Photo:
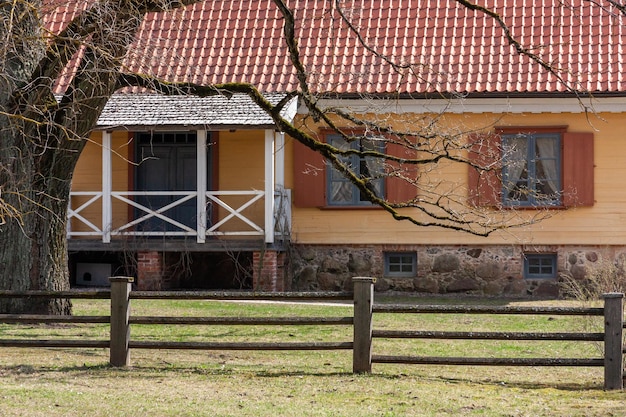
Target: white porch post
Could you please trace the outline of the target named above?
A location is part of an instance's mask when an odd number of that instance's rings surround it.
[[[197,133],[197,214],[197,243],[204,243],[206,238],[207,212],[207,199],[206,195],[207,187],[207,134],[206,130],[198,130]]]
[[[265,233],[265,243],[274,243],[274,208],[275,204],[274,193],[275,176],[274,165],[274,131],[268,128],[265,132],[265,150],[264,154],[265,168],[265,225],[264,229]]]
[[[111,239],[112,217],[112,201],[111,197],[112,187],[112,167],[111,136],[111,132],[105,130],[102,134],[102,234],[102,239],[103,243],[110,243]]]
[[[275,226],[275,233],[282,239],[289,238],[289,232],[291,229],[291,223],[290,190],[285,190],[285,136],[283,132],[276,132],[275,135],[275,195],[275,213],[274,220],[277,224]]]
[[[275,135],[275,176],[275,185],[277,190],[283,191],[285,183],[285,137],[283,132],[276,132]]]

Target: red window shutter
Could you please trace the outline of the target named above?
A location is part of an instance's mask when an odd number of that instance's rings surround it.
[[[385,192],[387,201],[391,203],[401,203],[409,201],[415,198],[417,194],[417,187],[413,184],[401,178],[391,176],[385,177]],[[386,146],[386,150],[387,154],[401,158],[410,159],[416,158],[417,152],[401,145],[389,142]],[[386,172],[392,172],[397,170],[401,170],[401,175],[413,179],[417,179],[417,165],[407,164],[401,164],[391,161],[386,162],[389,166]]]
[[[586,206],[592,206],[594,203],[594,152],[593,133],[584,132],[586,133],[564,133],[562,146],[563,152],[562,156],[563,192],[563,205],[567,207]]]
[[[312,150],[294,139],[294,179],[293,202],[296,207],[321,207],[326,205],[326,198],[325,194],[326,186],[326,164],[322,155],[317,152]]]
[[[470,162],[485,169],[478,169],[469,165],[468,174],[468,178],[469,202],[475,206],[499,206],[501,203],[502,183],[501,176],[501,164],[500,137],[496,135],[471,135],[469,139],[471,144],[468,156]]]

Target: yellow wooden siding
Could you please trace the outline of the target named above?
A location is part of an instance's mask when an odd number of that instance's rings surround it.
[[[80,157],[73,176],[72,191],[100,192],[102,188],[102,132],[93,132]],[[112,183],[113,191],[124,191],[128,189],[129,175],[129,145],[128,132],[112,132]],[[79,213],[99,228],[102,228],[102,200],[100,199]],[[113,200],[113,227],[117,227],[128,222],[128,212],[126,204],[117,200]],[[74,218],[71,225],[72,230],[82,232],[91,230],[82,222]],[[76,208],[91,198],[90,196],[73,196],[72,201],[72,207]]]
[[[550,217],[533,226],[496,233],[487,238],[438,228],[425,228],[393,220],[389,214],[379,209],[366,210],[299,208],[293,208],[293,240],[298,243],[341,244],[359,243],[368,244],[513,244],[545,245],[568,244],[624,244],[626,240],[626,193],[623,184],[626,173],[626,136],[626,118],[616,114],[603,114],[587,116],[583,114],[521,114],[517,115],[447,115],[445,122],[459,131],[495,125],[526,126],[544,126],[567,125],[570,132],[594,132],[595,174],[595,196],[596,204],[592,207],[584,207],[565,210],[553,210],[549,212]],[[451,184],[465,185],[467,178],[467,166],[454,165],[432,174],[436,180],[445,179]],[[521,211],[522,216],[532,214],[528,211]],[[407,212],[417,214],[416,209]],[[288,186],[293,184],[291,177]]]
[[[264,130],[239,130],[232,132],[219,132],[218,190],[248,191],[253,190],[263,191],[265,187],[264,160]],[[244,216],[263,228],[264,224],[264,200],[261,199],[242,212]],[[219,231],[251,230],[249,226],[236,218],[230,220],[221,227]],[[250,196],[221,196],[220,198],[235,210],[251,198]],[[217,222],[229,214],[224,208],[218,207]]]

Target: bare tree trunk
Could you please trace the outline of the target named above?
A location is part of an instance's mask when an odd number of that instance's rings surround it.
[[[0,173],[0,183],[4,186],[2,195],[5,203],[19,209],[20,217],[6,219],[6,223],[0,227],[0,289],[23,290],[69,290],[69,276],[67,262],[66,222],[67,204],[75,156],[63,157],[53,145],[58,141],[40,137],[40,142],[51,146],[33,147],[33,137],[24,130],[13,127],[0,132],[0,166],[4,168]],[[63,299],[0,299],[0,313],[9,313],[71,314],[71,302]],[[49,168],[42,171],[42,166]]]
[[[40,0],[26,0],[17,4],[0,5],[0,39],[11,40],[0,47],[0,206],[9,207],[16,216],[0,216],[0,289],[25,290],[65,290],[70,287],[66,235],[67,210],[73,171],[88,138],[107,100],[116,90],[121,63],[149,6],[140,1],[122,2],[98,2],[71,23],[61,37],[46,40],[42,35],[39,12],[42,6]],[[72,304],[67,300],[22,299],[18,300],[0,300],[0,312],[23,313],[70,314]],[[74,58],[75,73],[59,102],[53,95],[53,84]],[[90,41],[81,44],[78,39]]]

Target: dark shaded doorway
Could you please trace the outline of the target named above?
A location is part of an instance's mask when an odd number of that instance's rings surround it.
[[[139,191],[186,191],[195,192],[197,188],[197,167],[196,144],[197,136],[195,132],[155,132],[153,133],[140,133],[136,135],[138,160],[135,189]],[[197,209],[196,196],[159,213],[167,217],[193,229],[197,227]],[[135,197],[138,203],[152,210],[158,210],[182,198],[180,195],[150,195]],[[149,232],[161,232],[182,231],[179,227],[165,220],[153,216],[137,225],[138,230]],[[138,208],[135,211],[135,219],[140,218],[148,213]]]

